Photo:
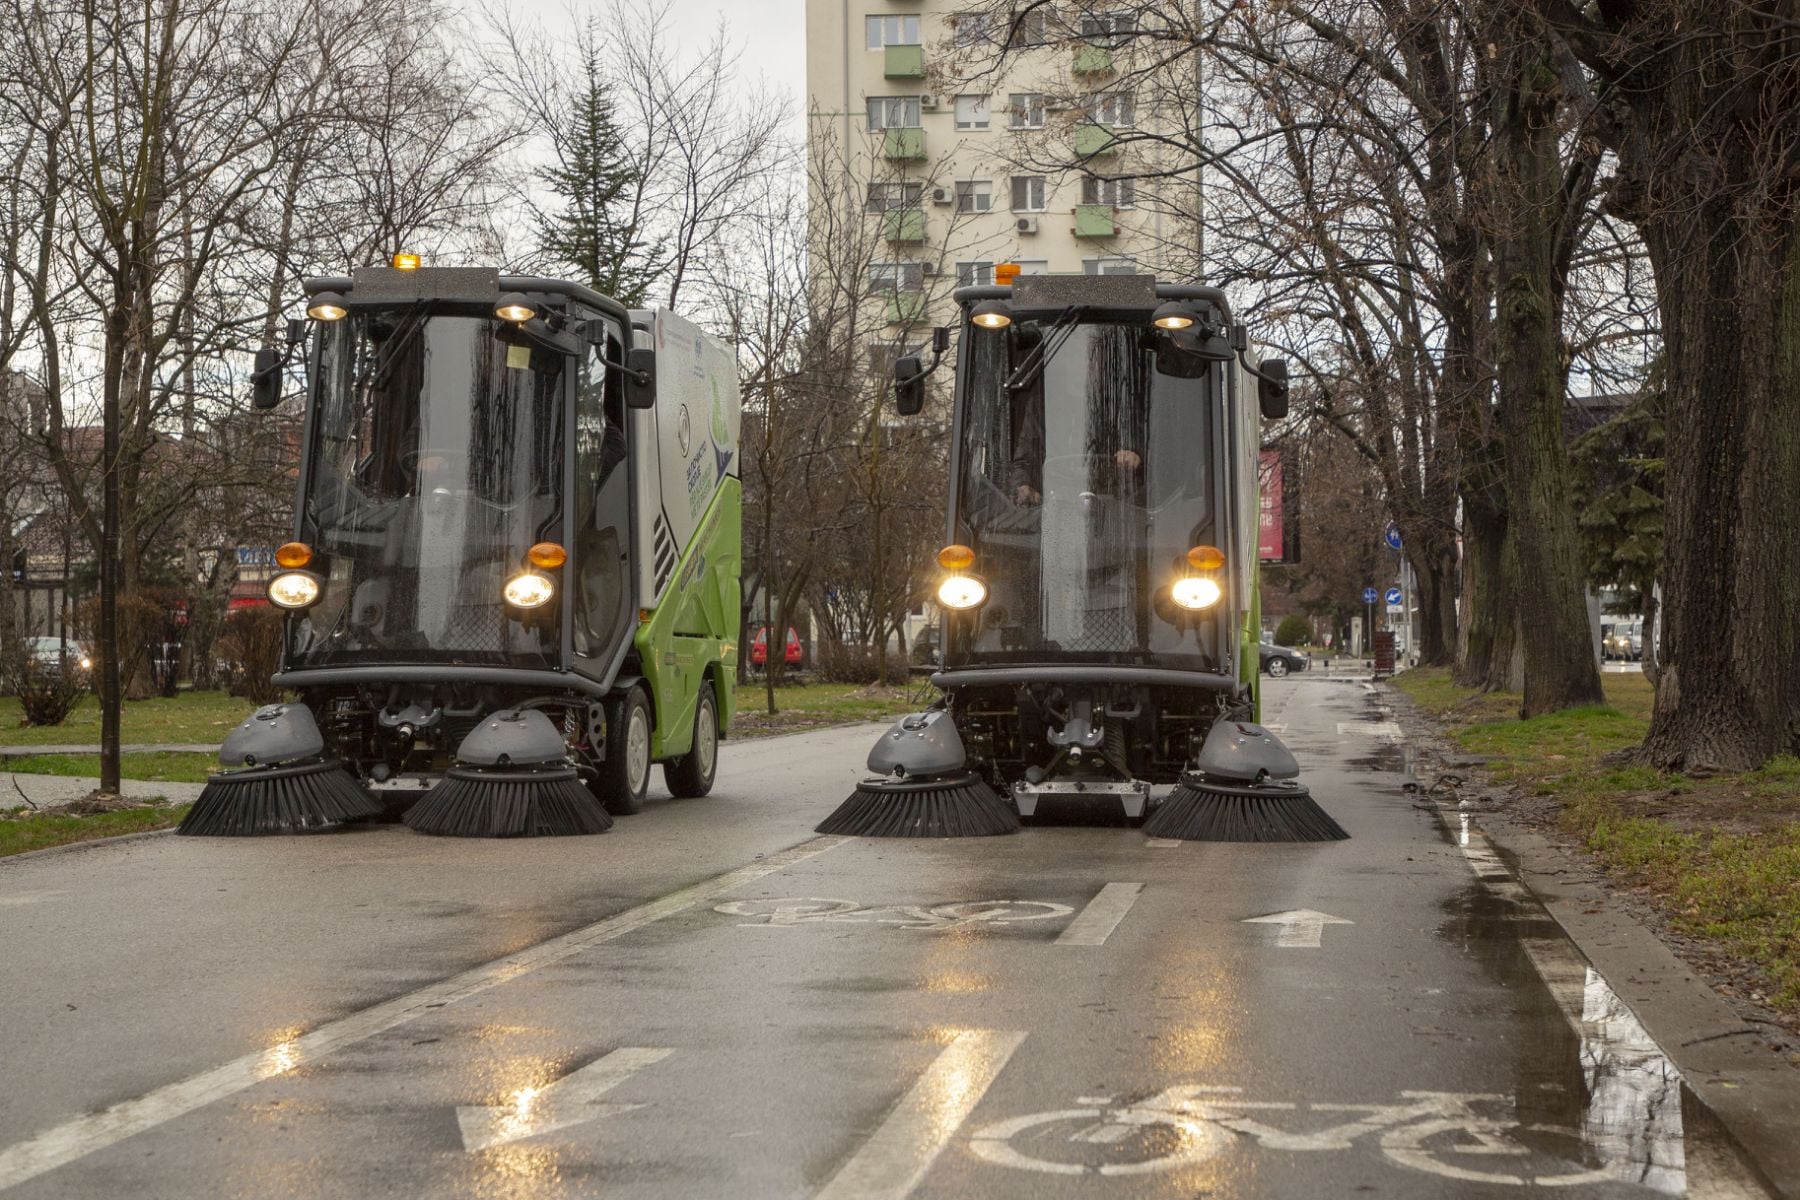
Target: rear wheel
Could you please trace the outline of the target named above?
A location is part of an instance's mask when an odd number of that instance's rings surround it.
[[[607,702],[606,757],[598,766],[598,780],[594,790],[608,812],[618,815],[631,815],[642,811],[650,773],[651,725],[649,706],[642,689],[635,686],[621,698]]]
[[[716,699],[711,681],[701,684],[696,704],[693,747],[687,754],[665,763],[663,768],[665,782],[673,796],[680,798],[698,798],[708,794],[716,777],[719,730]]]

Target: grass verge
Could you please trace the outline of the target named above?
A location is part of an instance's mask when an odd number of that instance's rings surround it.
[[[154,752],[150,753],[129,753],[121,756],[121,775],[122,779],[158,782],[204,783],[209,775],[220,770],[216,755],[185,752]],[[39,774],[72,777],[99,777],[99,755],[40,755],[12,756],[0,758],[0,773]]]
[[[0,815],[0,857],[72,843],[172,827],[186,815],[189,805],[154,805],[79,816],[23,811]]]
[[[121,715],[121,741],[130,744],[196,744],[221,742],[229,729],[254,711],[254,703],[217,691],[179,693],[176,697],[125,702]],[[0,744],[19,746],[100,743],[100,708],[97,698],[90,696],[59,726],[24,726],[17,698],[0,698]]]
[[[1675,929],[1755,968],[1766,990],[1751,996],[1788,1015],[1800,1015],[1800,758],[1780,757],[1751,774],[1694,778],[1621,763],[1609,757],[1640,742],[1648,728],[1654,690],[1639,673],[1603,676],[1609,704],[1517,720],[1518,696],[1458,688],[1443,669],[1418,669],[1395,676],[1395,685],[1446,726],[1454,742],[1487,760],[1488,774],[1549,805],[1557,826],[1587,847],[1618,881],[1646,888]]]
[[[753,681],[736,687],[735,696],[737,707],[731,729],[733,738],[748,738],[869,721],[890,720],[919,709],[929,702],[918,699],[916,691],[902,686],[814,684],[776,688],[776,714],[769,714],[765,689],[760,682]]]

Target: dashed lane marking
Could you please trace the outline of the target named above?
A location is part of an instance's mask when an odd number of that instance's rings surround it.
[[[506,1103],[490,1106],[458,1106],[457,1115],[465,1150],[475,1152],[643,1107],[639,1104],[602,1103],[599,1098],[640,1070],[669,1056],[674,1051],[664,1048],[622,1047],[542,1088],[520,1088],[509,1096]]]
[[[1140,883],[1108,883],[1056,939],[1056,945],[1094,946],[1103,945],[1134,904],[1144,885]]]
[[[1337,726],[1338,736],[1362,735],[1399,741],[1403,736],[1400,725],[1395,722],[1339,722]]]
[[[1022,1031],[966,1030],[958,1033],[876,1130],[818,1194],[815,1200],[903,1200],[912,1192],[1028,1034]]]
[[[1185,843],[1180,839],[1156,838],[1148,838],[1145,843],[1149,848],[1164,849],[1180,847]]]
[[[757,862],[702,881],[616,915],[321,1026],[304,1035],[91,1114],[78,1117],[0,1151],[0,1191],[9,1188],[222,1099],[423,1015],[563,960],[705,902],[734,889],[827,852],[851,839],[829,836],[815,838]]]

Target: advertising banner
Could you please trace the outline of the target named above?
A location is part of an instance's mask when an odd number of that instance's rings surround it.
[[[1260,482],[1259,543],[1259,559],[1266,563],[1278,563],[1284,561],[1284,547],[1283,478],[1281,454],[1278,450],[1261,450],[1259,465]]]

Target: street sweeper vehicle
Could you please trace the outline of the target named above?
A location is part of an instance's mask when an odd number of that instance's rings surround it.
[[[265,351],[258,361],[255,404],[273,407],[287,358],[305,353],[308,402],[300,458],[294,541],[280,547],[268,598],[287,613],[279,684],[296,699],[261,709],[226,738],[222,764],[180,829],[187,834],[295,833],[403,810],[406,824],[424,833],[483,837],[597,833],[642,805],[653,762],[676,797],[703,797],[714,784],[719,741],[730,720],[740,604],[739,400],[733,354],[674,313],[635,311],[577,284],[471,268],[424,268],[402,255],[394,266],[305,281],[310,322],[294,322],[287,352]]]
[[[1347,836],[1297,781],[1297,762],[1258,719],[1258,423],[1287,414],[1287,367],[1276,359],[1250,364],[1248,335],[1218,289],[1146,276],[1023,276],[1002,267],[997,284],[957,290],[961,316],[952,413],[948,536],[933,576],[945,632],[936,706],[897,722],[868,756],[874,774],[818,829],[822,832],[883,836],[973,836],[1013,832],[1024,817],[1101,812],[1127,820],[1145,816],[1148,834],[1199,840],[1326,840]],[[896,401],[903,415],[922,410],[925,381],[949,347],[949,331],[939,330],[930,367],[910,355],[896,364]],[[1159,805],[1156,785],[1175,785]]]

